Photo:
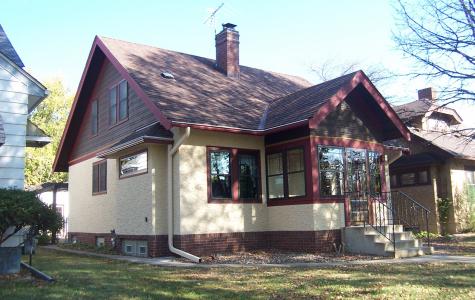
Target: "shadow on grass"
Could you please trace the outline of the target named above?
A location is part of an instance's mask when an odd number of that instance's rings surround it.
[[[189,269],[177,268],[165,268],[80,256],[45,250],[40,250],[33,262],[36,267],[54,277],[58,281],[53,284],[40,283],[27,281],[0,281],[0,299],[101,299],[106,298],[123,299],[212,298],[216,299],[229,298],[237,299],[258,298],[332,298],[336,297],[379,298],[393,297],[410,298],[440,297],[444,295],[468,297],[475,287],[475,265],[446,264],[357,266],[333,268],[312,269],[308,268],[198,268]]]

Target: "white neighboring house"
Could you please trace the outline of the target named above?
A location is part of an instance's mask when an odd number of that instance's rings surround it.
[[[56,209],[61,215],[65,223],[63,228],[57,235],[58,238],[64,239],[67,237],[68,227],[69,208],[69,204],[68,183],[46,183],[42,185],[35,188],[36,193],[37,192],[39,197],[42,202],[48,205],[53,205],[55,194],[56,192]]]
[[[0,24],[0,188],[11,188],[24,189],[25,147],[42,147],[49,143],[50,139],[45,133],[29,120],[29,115],[41,102],[48,94],[47,89],[24,69],[24,65],[8,38]],[[14,246],[21,237],[14,236],[1,245],[3,246]]]

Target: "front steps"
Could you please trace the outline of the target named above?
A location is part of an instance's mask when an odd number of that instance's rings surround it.
[[[420,256],[425,254],[429,254],[433,252],[433,248],[424,246],[420,240],[414,238],[412,232],[408,231],[404,231],[402,225],[394,225],[394,237],[396,241],[396,249],[394,252],[394,246],[392,242],[382,234],[375,230],[369,225],[365,226],[355,226],[347,227],[342,229],[342,238],[344,245],[345,251],[353,253],[383,256],[389,256],[397,258]],[[392,239],[392,235],[393,225],[380,227],[383,232]]]

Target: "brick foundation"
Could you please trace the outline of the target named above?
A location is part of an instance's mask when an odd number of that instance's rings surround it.
[[[312,252],[329,252],[333,251],[333,244],[341,244],[341,230],[337,230],[313,231],[295,231],[249,232],[223,233],[179,235],[174,235],[174,243],[175,247],[199,256],[203,256],[218,253],[225,253],[243,251],[275,249],[287,251]],[[171,255],[168,246],[167,235],[119,235],[116,249],[120,253],[122,246],[122,240],[148,240],[148,255],[152,257],[165,256]],[[68,237],[70,241],[75,237],[78,242],[95,245],[96,241],[96,237],[104,237],[107,246],[111,246],[111,237],[110,233],[105,234],[95,233],[69,232]]]

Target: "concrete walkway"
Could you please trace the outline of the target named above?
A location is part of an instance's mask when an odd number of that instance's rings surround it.
[[[108,259],[160,266],[165,267],[183,267],[188,268],[192,267],[205,268],[234,267],[279,267],[283,268],[302,267],[331,267],[340,266],[363,265],[386,264],[407,264],[436,263],[458,263],[475,264],[475,256],[459,256],[437,255],[430,255],[401,259],[397,259],[361,260],[342,262],[303,263],[269,264],[198,264],[190,262],[190,263],[178,261],[174,257],[151,258],[146,258],[127,256],[103,254],[84,251],[60,248],[56,246],[43,246],[42,249],[54,250],[78,255],[98,257]]]

